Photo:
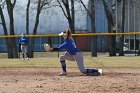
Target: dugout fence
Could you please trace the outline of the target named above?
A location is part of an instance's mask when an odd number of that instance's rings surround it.
[[[108,39],[109,36],[116,36],[116,48],[118,51],[119,47],[119,39],[123,34],[124,38],[124,53],[128,54],[132,54],[137,55],[137,54],[139,50],[140,36],[140,32],[130,32],[126,33],[86,33],[72,34],[72,35],[74,38],[76,43],[81,50],[81,51],[86,52],[90,52],[91,50],[91,37],[97,36],[97,52],[99,53],[106,54],[109,50],[109,43],[110,43]],[[56,34],[42,34],[38,35],[26,35],[29,39],[33,37],[35,37],[35,41],[34,52],[45,52],[43,45],[44,43],[48,43],[51,44],[52,47],[58,47],[62,42],[63,44],[63,39]],[[6,47],[5,38],[16,38],[17,45],[18,47],[18,39],[22,36],[18,35],[11,36],[13,35],[9,36],[0,36],[0,44],[1,42],[0,48],[0,52],[2,53],[6,53],[7,51]]]

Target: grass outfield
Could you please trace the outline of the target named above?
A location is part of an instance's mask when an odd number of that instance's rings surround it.
[[[94,57],[84,56],[84,61],[85,67],[94,68],[99,68],[97,67],[104,68],[140,68],[140,57],[138,56],[134,57],[136,56],[130,57]],[[0,59],[0,68],[5,68],[3,67],[10,68],[38,68],[36,67],[41,68],[43,67],[48,68],[58,68],[60,67],[59,58],[55,57],[48,57],[43,58],[33,58],[29,60],[13,59]],[[77,67],[76,62],[71,61],[67,61],[67,67]]]

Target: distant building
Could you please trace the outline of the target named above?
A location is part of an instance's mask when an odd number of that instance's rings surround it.
[[[140,0],[125,0],[125,19],[124,28],[125,32],[139,32],[140,30],[140,17],[139,19],[140,13]],[[96,5],[95,8],[95,28],[97,33],[106,33],[108,32],[107,28],[108,28],[106,17],[106,16],[103,5],[102,6],[101,0],[95,0]],[[124,0],[112,0],[112,3],[109,3],[110,0],[106,0],[107,3],[112,12],[115,26],[117,32],[121,32],[122,30],[122,24],[121,26],[122,20],[122,1]],[[140,36],[138,35],[125,35],[124,45],[126,42],[128,45],[128,49],[131,50],[138,50],[140,46],[139,44],[140,40]],[[98,46],[97,44],[98,51],[104,51],[108,50],[108,41],[106,37],[104,36],[99,36],[97,41]],[[91,30],[90,23],[91,25],[89,16],[87,16],[87,28],[89,33]],[[119,39],[119,35],[117,35],[116,38],[117,38],[116,41],[118,45]],[[89,4],[87,5],[90,5],[90,0],[89,0]]]
[[[106,33],[108,32],[107,28],[108,29],[106,16],[102,2],[102,1],[95,0],[95,29],[96,33]],[[98,36],[97,39],[97,51],[102,52],[104,52],[108,50],[108,46],[107,37],[105,36]],[[87,27],[89,34],[91,31],[91,25],[90,18],[87,14]],[[90,7],[90,0],[89,0],[88,7]],[[112,6],[109,4],[108,4],[108,5]]]
[[[140,0],[125,0],[125,25],[124,23],[125,27],[125,32],[139,32],[140,30],[140,17],[139,19],[140,15]],[[138,35],[125,35],[125,38],[124,43],[127,43],[128,45],[129,50],[138,50],[139,48],[140,36]],[[121,32],[122,24],[121,26],[122,20],[122,4],[121,0],[117,0],[115,4],[116,7],[115,12],[116,10],[116,30],[119,32]],[[118,36],[117,41],[119,41],[119,37]]]

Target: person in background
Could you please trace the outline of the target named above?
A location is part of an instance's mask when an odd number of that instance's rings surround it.
[[[19,40],[19,45],[21,49],[22,55],[22,60],[25,60],[25,56],[26,54],[26,59],[29,60],[28,55],[28,39],[25,35],[25,33],[22,33],[22,35],[20,39]]]

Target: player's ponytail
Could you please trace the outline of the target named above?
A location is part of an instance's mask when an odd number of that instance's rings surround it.
[[[66,38],[70,39],[71,37],[71,30],[70,29],[66,29],[62,32],[65,33],[66,37]]]
[[[67,36],[67,38],[71,38],[71,33],[70,29],[66,29],[65,31]]]

